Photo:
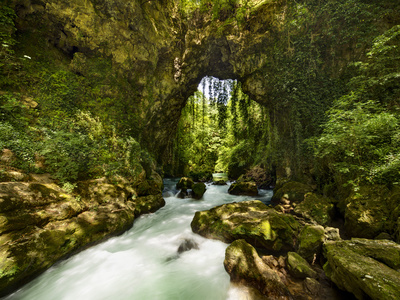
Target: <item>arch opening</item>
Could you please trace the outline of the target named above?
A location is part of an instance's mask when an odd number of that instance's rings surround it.
[[[164,165],[165,175],[174,176],[190,176],[196,181],[207,181],[212,179],[212,173],[221,172],[227,173],[231,179],[236,179],[254,166],[260,167],[264,170],[271,170],[268,163],[271,135],[268,109],[253,100],[243,92],[240,81],[229,79],[222,80],[211,76],[205,76],[201,80],[195,93],[188,98],[185,106],[182,111],[174,141],[169,153],[168,163]],[[267,171],[268,177],[272,177],[272,172]]]

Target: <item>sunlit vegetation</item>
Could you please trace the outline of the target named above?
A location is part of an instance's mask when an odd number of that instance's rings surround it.
[[[241,90],[240,83],[230,80],[221,80],[211,77],[205,77],[200,84],[200,90],[190,97],[182,113],[178,128],[173,154],[175,160],[171,162],[172,171],[192,176],[197,179],[210,180],[212,172],[228,172],[231,177],[237,178],[250,167],[256,164],[267,165],[270,154],[270,145],[273,141],[272,134],[269,130],[269,116],[266,108],[253,101]]]

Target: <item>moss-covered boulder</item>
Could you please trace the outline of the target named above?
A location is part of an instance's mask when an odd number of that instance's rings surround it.
[[[192,187],[192,197],[196,199],[200,199],[204,194],[206,190],[206,185],[204,183],[200,182],[198,183],[194,183]]]
[[[353,240],[332,241],[326,242],[323,247],[327,262],[324,266],[324,270],[327,276],[341,289],[353,293],[359,299],[398,299],[400,292],[400,274],[399,270],[400,258],[400,245],[390,241],[378,240],[352,239]]]
[[[287,182],[282,185],[277,185],[277,186],[274,190],[274,194],[271,200],[274,203],[279,203],[282,197],[283,198],[287,199],[293,202],[298,203],[304,200],[304,195],[308,193],[313,191],[312,187],[309,186],[309,185],[298,182],[292,181],[288,181],[290,182]]]
[[[182,177],[176,185],[177,189],[182,189],[180,190],[186,191],[188,189],[192,189],[192,187],[194,183],[192,179],[188,177]]]
[[[351,237],[369,238],[370,239],[374,238],[382,232],[395,232],[396,223],[400,215],[400,204],[396,201],[400,201],[400,195],[396,198],[386,186],[363,186],[358,191],[351,194],[345,201],[345,230],[347,235]]]
[[[317,273],[311,267],[305,259],[297,253],[295,252],[288,252],[287,261],[287,267],[291,275],[296,278],[300,279],[304,279],[308,277],[313,278],[317,277]]]
[[[299,224],[292,216],[277,212],[273,209],[268,207],[260,201],[254,200],[235,203],[226,204],[204,211],[196,212],[196,213],[191,223],[192,231],[205,237],[210,238],[217,239],[228,243],[238,239],[244,239],[249,243],[256,247],[262,247],[272,251],[289,250],[295,249],[296,237],[299,230]]]
[[[259,290],[270,299],[290,299],[290,292],[281,279],[277,272],[264,263],[255,249],[243,239],[240,239],[233,242],[226,250],[224,265],[225,269],[229,274],[232,282],[237,282],[244,283]]]
[[[329,199],[314,193],[308,193],[304,195],[304,200],[295,207],[294,210],[295,214],[296,214],[315,223],[326,226],[330,223],[333,215],[334,206],[329,200]]]
[[[239,195],[256,196],[258,195],[258,191],[256,183],[252,181],[238,181],[236,182],[231,184],[231,185],[228,190],[228,193],[234,195]]]
[[[317,226],[313,225],[306,225],[301,231],[299,237],[299,247],[297,252],[305,259],[310,263],[314,260],[317,255],[319,255],[322,249],[322,245],[325,237],[325,231],[323,227],[318,225]]]

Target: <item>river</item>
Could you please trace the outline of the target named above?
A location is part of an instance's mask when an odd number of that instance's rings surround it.
[[[223,262],[227,244],[214,240],[205,239],[191,232],[190,224],[196,211],[209,209],[220,204],[255,199],[268,203],[272,195],[272,191],[261,190],[259,197],[234,196],[227,193],[228,186],[207,185],[207,190],[202,200],[180,199],[175,197],[177,191],[174,187],[177,181],[172,179],[164,179],[165,188],[163,194],[167,204],[155,213],[142,216],[136,220],[133,227],[122,235],[110,239],[57,264],[13,294],[2,299],[12,300],[61,300],[126,300],[213,300],[238,299],[241,292],[230,286],[229,275],[224,271]],[[177,254],[177,248],[186,239],[193,239],[200,248]]]

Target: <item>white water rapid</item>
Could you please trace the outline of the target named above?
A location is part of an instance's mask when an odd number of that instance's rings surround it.
[[[196,211],[205,210],[224,203],[256,199],[268,202],[273,191],[262,191],[258,197],[233,196],[227,193],[228,186],[218,186],[208,185],[203,200],[181,199],[176,198],[175,180],[165,179],[164,196],[167,205],[155,213],[138,218],[131,229],[120,236],[112,238],[57,264],[13,294],[3,298],[9,300],[113,300],[214,300],[237,299],[237,290],[230,288],[229,275],[224,271],[223,262],[227,244],[214,240],[205,239],[191,232],[190,224]],[[178,254],[177,249],[184,239],[191,239],[198,243],[199,249],[194,249]]]

